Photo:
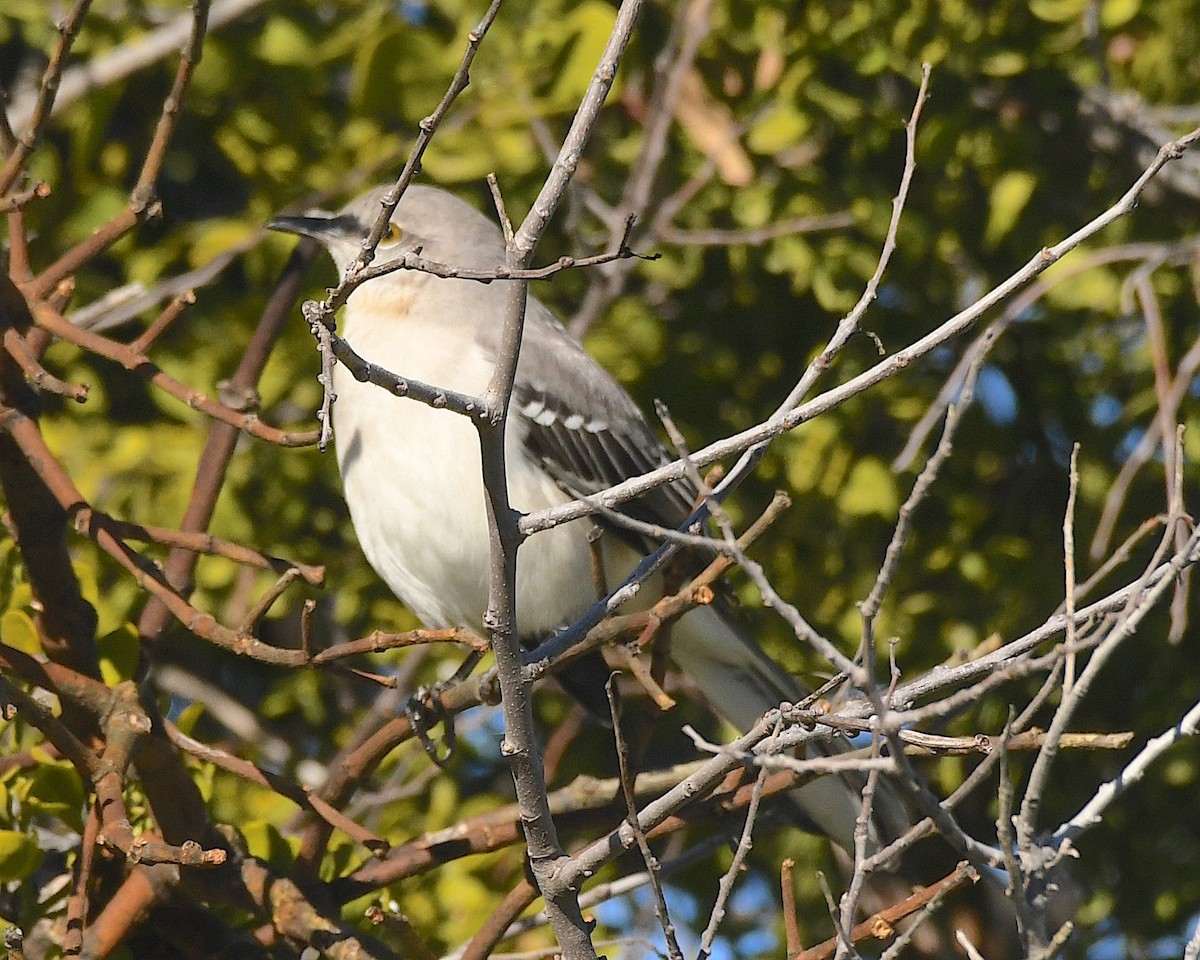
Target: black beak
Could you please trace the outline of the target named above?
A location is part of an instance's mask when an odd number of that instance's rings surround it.
[[[271,219],[266,225],[267,229],[301,235],[326,243],[332,240],[357,238],[366,233],[354,217],[330,214],[326,215],[282,216]]]

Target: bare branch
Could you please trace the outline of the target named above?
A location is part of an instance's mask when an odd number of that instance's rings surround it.
[[[60,80],[67,58],[89,8],[92,0],[76,0],[66,18],[57,25],[58,39],[41,79],[36,101],[29,113],[27,124],[18,120],[14,127],[25,127],[24,131],[16,137],[16,142],[0,172],[0,196],[5,196],[24,170],[27,162],[42,135],[57,93]]]
[[[629,750],[620,728],[620,713],[614,678],[610,677],[606,685],[606,689],[613,726],[613,732],[619,767],[619,778],[627,812],[626,821],[633,832],[644,863],[655,902],[655,913],[664,934],[668,955],[673,960],[682,960],[683,955],[678,943],[661,884],[658,878],[660,867],[638,822],[637,808],[633,785],[636,775],[630,768]]]
[[[1090,237],[1134,209],[1138,196],[1161,168],[1200,141],[1200,129],[1162,146],[1156,159],[1115,204],[1058,243],[1044,249],[992,291],[921,338],[862,373],[806,403],[781,411],[762,423],[694,452],[691,458],[700,469],[768,441],[892,377],[939,346],[963,332],[983,314],[1004,300]],[[666,482],[681,479],[687,470],[680,460],[591,496],[559,507],[540,511],[522,518],[521,530],[528,535],[594,512],[596,503],[613,508]]]

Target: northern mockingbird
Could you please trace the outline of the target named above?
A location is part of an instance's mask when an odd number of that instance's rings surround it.
[[[333,423],[338,461],[355,530],[369,562],[399,598],[430,628],[480,626],[488,599],[489,543],[477,432],[465,416],[392,396],[371,383],[359,382],[339,363],[333,372]],[[526,512],[549,508],[656,468],[672,460],[632,399],[535,297],[530,296],[506,435],[509,494],[513,508]],[[402,376],[477,396],[492,373],[506,309],[503,284],[444,278],[413,270],[399,270],[367,281],[348,298],[342,334],[362,357]],[[770,709],[802,699],[806,691],[741,630],[720,604],[695,608],[673,625],[669,651],[676,666],[690,676],[716,711],[744,731]],[[591,521],[583,518],[533,535],[518,550],[516,615],[522,640],[534,643],[572,622],[597,599]],[[423,257],[459,267],[489,270],[504,263],[505,247],[500,229],[472,206],[439,188],[409,186],[376,253],[380,263],[419,248]],[[386,186],[354,200],[340,212],[276,218],[268,226],[319,240],[344,272],[379,213]],[[832,776],[811,782],[794,793],[805,815],[848,849],[862,801],[850,783]],[[684,523],[696,492],[679,481],[624,505],[629,514],[672,529]],[[599,548],[608,584],[620,584],[648,548],[615,528],[600,538]],[[603,677],[577,669],[559,677],[565,687],[593,709],[604,709]],[[644,585],[640,595],[654,601],[654,585]]]

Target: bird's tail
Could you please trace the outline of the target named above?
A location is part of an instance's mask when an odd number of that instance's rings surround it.
[[[697,608],[672,625],[669,654],[676,665],[697,684],[713,708],[742,732],[751,728],[764,714],[784,702],[797,703],[810,691],[770,659],[730,616],[714,605]],[[829,775],[810,781],[790,794],[804,816],[846,850],[853,850],[855,824],[862,807],[862,777]],[[909,815],[900,797],[882,779],[875,794],[871,830],[873,847],[899,834],[909,824]],[[822,752],[831,753],[852,749],[847,740],[828,741]]]

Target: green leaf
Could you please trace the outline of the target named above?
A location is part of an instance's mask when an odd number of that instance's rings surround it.
[[[869,456],[856,462],[838,496],[838,508],[845,515],[855,517],[876,515],[889,519],[894,517],[899,507],[899,499],[895,476],[883,461]]]
[[[255,225],[242,220],[223,220],[214,218],[208,222],[202,230],[198,232],[195,242],[189,252],[189,265],[195,267],[205,264],[226,251],[237,246],[246,240],[256,229]]]
[[[993,54],[985,59],[980,66],[981,73],[988,76],[999,77],[1013,76],[1025,72],[1028,68],[1028,59],[1026,55],[1014,50],[1005,50]]]
[[[52,762],[39,764],[34,773],[24,800],[28,812],[34,812],[60,819],[77,831],[83,831],[82,810],[85,797],[82,783],[78,774],[69,764]]]
[[[821,108],[839,125],[855,123],[862,115],[864,110],[863,101],[858,97],[819,82],[813,82],[806,87],[806,94],[808,101]]]
[[[1037,179],[1030,173],[1023,171],[1011,171],[1002,175],[996,182],[991,190],[989,215],[984,234],[985,243],[993,247],[1010,232],[1031,198]]]
[[[268,862],[281,870],[290,867],[295,851],[293,847],[276,826],[264,820],[254,820],[240,826],[247,843],[247,848],[250,854]]]
[[[615,13],[611,6],[598,0],[586,0],[573,6],[571,12],[561,25],[562,32],[570,38],[566,56],[556,71],[551,96],[556,104],[576,104],[588,88],[613,26]]]
[[[760,122],[754,125],[749,132],[746,139],[746,146],[754,152],[763,155],[772,155],[797,143],[805,134],[809,127],[808,119],[792,106],[784,104],[773,110]]]
[[[0,637],[6,645],[13,647],[27,654],[36,655],[42,652],[37,629],[31,617],[22,610],[7,610],[0,618]]]
[[[202,703],[197,701],[190,704],[181,711],[175,719],[175,725],[182,733],[188,736],[193,736],[197,724],[206,711],[206,706]]]
[[[1100,23],[1104,30],[1114,30],[1123,27],[1139,13],[1141,8],[1140,0],[1104,0],[1101,6]]]
[[[1065,23],[1076,20],[1081,17],[1089,0],[1031,0],[1029,7],[1031,13],[1040,20],[1053,23]]]
[[[33,873],[41,863],[43,854],[33,837],[16,831],[0,830],[0,882],[11,882],[25,879]]]
[[[393,86],[397,62],[402,46],[398,30],[376,30],[361,39],[355,54],[351,74],[350,101],[360,109],[377,109],[381,100]]]
[[[1111,270],[1098,268],[1079,274],[1052,286],[1046,298],[1048,302],[1061,309],[1090,311],[1095,310],[1112,310],[1119,304],[1122,282]]]
[[[311,61],[313,54],[313,40],[292,20],[283,16],[274,16],[269,18],[258,40],[258,54],[265,62],[278,66],[303,65]]]
[[[101,659],[101,676],[108,685],[114,686],[120,681],[133,679],[140,659],[140,643],[136,627],[128,622],[98,640],[98,648]]]

